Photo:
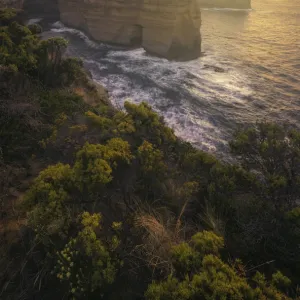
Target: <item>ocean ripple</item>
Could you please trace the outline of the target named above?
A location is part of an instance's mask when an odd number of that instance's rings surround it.
[[[81,31],[66,27],[58,21],[51,28],[51,33],[61,35],[69,40],[68,54],[81,57],[95,80],[102,84],[108,89],[113,103],[120,108],[127,99],[136,103],[143,101],[150,103],[165,119],[168,125],[175,129],[176,134],[200,148],[211,151],[222,157],[228,155],[228,143],[234,130],[241,124],[253,123],[259,120],[272,120],[278,122],[289,122],[299,127],[300,93],[300,7],[295,0],[276,2],[269,0],[253,0],[253,10],[202,10],[202,19],[203,55],[198,59],[187,62],[170,61],[149,55],[142,49],[127,49],[93,41]]]

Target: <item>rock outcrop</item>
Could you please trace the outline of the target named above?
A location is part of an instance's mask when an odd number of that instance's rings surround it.
[[[59,7],[61,20],[64,24],[84,30],[95,40],[125,45],[142,45],[146,51],[161,56],[174,59],[185,58],[193,58],[199,56],[201,48],[200,26],[201,22],[199,6],[195,0],[59,0]]]
[[[53,21],[59,19],[58,2],[57,0],[24,0],[24,4],[23,7],[25,14],[29,16],[31,18],[37,18],[41,17],[46,20],[48,21],[53,20]]]
[[[197,0],[201,8],[225,8],[244,9],[250,9],[251,7],[251,0]]]

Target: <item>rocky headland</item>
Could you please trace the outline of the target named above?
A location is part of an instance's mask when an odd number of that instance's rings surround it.
[[[201,19],[199,5],[196,0],[110,0],[6,0],[0,2],[1,7],[11,7],[25,10],[24,14],[30,18],[42,16],[47,19],[56,19],[60,16],[61,21],[66,25],[85,31],[93,40],[128,46],[141,46],[149,53],[171,59],[181,59],[186,60],[195,58],[199,56],[201,52],[201,37],[200,33]]]
[[[201,19],[199,7],[196,0],[134,0],[130,1],[118,0],[59,0],[59,8],[61,20],[64,24],[84,30],[95,40],[124,45],[140,45],[147,51],[154,54],[172,59],[191,59],[199,56],[201,51],[201,40],[200,31]]]

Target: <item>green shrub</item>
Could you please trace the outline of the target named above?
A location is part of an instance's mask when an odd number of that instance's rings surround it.
[[[220,249],[224,247],[224,242],[223,238],[218,236],[212,232],[206,231],[201,231],[203,232],[199,232],[193,236],[192,235],[191,242],[193,246],[196,250],[198,252],[203,256],[207,254],[211,254],[218,255]]]
[[[144,102],[138,105],[133,104],[129,102],[125,102],[124,106],[127,112],[131,117],[134,123],[134,127],[136,128],[135,137],[140,141],[146,139],[148,139],[150,143],[152,143],[155,145],[165,145],[174,143],[176,140],[174,133],[171,129],[164,125],[163,120],[158,114],[154,112],[148,104]]]
[[[96,233],[101,229],[100,222],[101,218],[101,214],[91,214],[87,212],[83,212],[81,216],[81,229],[75,237],[70,239],[63,248],[62,250],[56,252],[56,261],[55,272],[57,277],[62,283],[66,283],[68,287],[68,292],[70,296],[76,299],[81,299],[87,297],[96,290],[101,293],[101,289],[103,289],[114,282],[120,263],[115,253],[111,252],[109,248]]]
[[[255,288],[249,284],[248,279],[242,275],[238,274],[236,270],[217,256],[210,253],[218,253],[219,248],[223,247],[223,239],[210,232],[200,232],[192,237],[191,242],[192,247],[186,243],[182,243],[172,248],[171,252],[174,262],[173,266],[175,271],[165,280],[154,282],[148,286],[145,296],[147,300],[162,300],[169,299],[188,300],[205,299],[209,300],[230,299],[252,300],[257,299],[269,299],[276,300],[290,299],[283,294],[272,285],[274,283],[288,284],[289,280],[280,273],[274,274],[272,284],[267,283],[263,277],[257,276],[253,279],[256,284]]]

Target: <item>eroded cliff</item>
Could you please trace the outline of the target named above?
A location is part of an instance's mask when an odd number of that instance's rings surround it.
[[[52,20],[53,21],[59,19],[58,2],[57,0],[24,0],[24,4],[23,7],[25,14],[29,16],[31,18],[40,18],[40,17],[48,21]]]
[[[59,9],[62,22],[67,25],[79,28],[84,30],[88,33],[96,40],[125,45],[142,45],[144,49],[154,54],[170,58],[191,58],[199,56],[201,49],[201,44],[200,27],[201,21],[199,7],[196,0],[59,0]]]

